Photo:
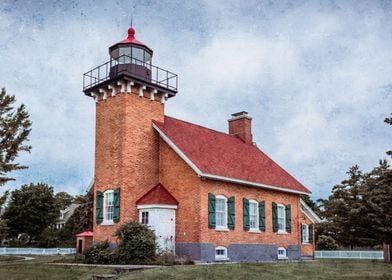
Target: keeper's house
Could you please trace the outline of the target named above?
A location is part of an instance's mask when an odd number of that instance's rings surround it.
[[[177,75],[152,64],[153,50],[135,39],[135,30],[130,27],[127,38],[109,48],[110,60],[84,74],[84,94],[93,97],[96,104],[96,130],[94,191],[95,195],[93,232],[95,241],[109,240],[115,244],[113,233],[122,224],[135,219],[154,228],[160,248],[172,249],[177,255],[188,255],[203,262],[224,261],[254,262],[281,259],[297,259],[314,255],[314,224],[320,220],[300,198],[300,194],[307,194],[311,192],[259,149],[252,141],[251,119],[246,112],[235,113],[228,121],[228,133],[220,132],[164,115],[165,102],[177,94]]]

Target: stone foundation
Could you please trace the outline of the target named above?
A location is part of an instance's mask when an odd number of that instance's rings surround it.
[[[277,252],[278,246],[270,244],[230,244],[227,249],[229,261],[234,262],[256,262],[277,261]],[[176,243],[176,255],[188,256],[195,260],[203,262],[215,262],[215,246],[211,243]],[[289,245],[286,249],[288,260],[300,260],[301,258],[300,245]]]

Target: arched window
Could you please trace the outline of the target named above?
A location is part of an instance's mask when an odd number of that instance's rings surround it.
[[[113,222],[113,215],[114,203],[114,199],[113,190],[108,190],[104,192],[104,207],[103,211],[104,217],[104,222],[111,223]]]
[[[227,248],[223,246],[219,246],[215,248],[215,260],[219,261],[228,260],[227,253]]]
[[[280,259],[287,259],[286,249],[283,247],[279,247],[277,251],[277,258]]]
[[[228,212],[227,207],[227,199],[225,196],[221,195],[217,195],[216,198],[216,228],[219,229],[226,229],[227,227],[227,222],[228,218],[227,216]]]
[[[252,231],[259,231],[259,219],[258,202],[255,200],[249,200],[249,230]]]

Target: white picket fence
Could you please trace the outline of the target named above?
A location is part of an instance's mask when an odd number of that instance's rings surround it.
[[[0,255],[62,255],[75,254],[77,249],[73,248],[16,248],[4,247],[0,247]]]
[[[383,251],[349,251],[336,250],[332,251],[315,251],[315,258],[318,259],[367,259],[382,260],[384,259],[384,255]]]

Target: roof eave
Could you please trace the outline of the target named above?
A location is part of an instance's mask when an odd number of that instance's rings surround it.
[[[204,173],[183,153],[157,125],[153,121],[152,124],[153,128],[158,132],[160,136],[176,153],[180,158],[184,160],[199,177],[214,180],[224,181],[238,184],[251,186],[274,190],[284,192],[298,194],[305,194],[307,195],[311,192],[307,192],[295,190],[291,190],[286,188],[268,185],[255,182],[228,177],[216,175],[212,174]]]
[[[309,195],[309,193],[307,192],[297,190],[293,190],[282,187],[275,186],[254,182],[240,179],[222,176],[211,174],[202,173],[201,177],[209,179],[223,181],[245,185],[263,188],[268,189],[285,192],[290,193],[300,194],[304,194]]]
[[[300,199],[300,204],[304,207],[306,211],[300,210],[314,223],[321,223],[323,220],[308,206],[304,200]]]

